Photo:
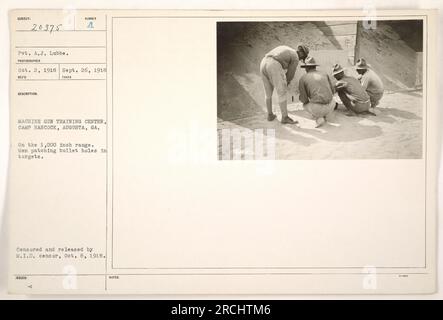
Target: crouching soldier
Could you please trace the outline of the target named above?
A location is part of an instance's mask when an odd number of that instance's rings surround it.
[[[370,113],[376,115],[373,108],[371,107],[370,98],[368,94],[360,83],[356,78],[346,75],[343,68],[339,64],[335,64],[332,73],[337,81],[335,85],[335,89],[340,99],[343,103],[345,107],[349,110],[349,115],[352,115],[369,112]]]
[[[298,123],[288,116],[287,105],[287,94],[288,86],[294,77],[299,60],[303,60],[307,57],[309,50],[306,46],[300,45],[296,50],[287,46],[278,46],[265,55],[260,64],[260,71],[264,86],[267,111],[268,113],[268,121],[273,121],[276,117],[272,108],[272,95],[275,88],[278,96],[278,101],[282,115],[281,123],[286,124],[294,124]]]
[[[306,73],[301,78],[299,82],[299,92],[300,94],[299,99],[303,104],[304,109],[310,113],[316,121],[316,127],[321,127],[328,119],[329,121],[335,107],[335,101],[333,98],[333,94],[334,90],[331,79],[326,73],[316,70],[317,65],[313,57],[309,57],[301,67],[306,69]]]
[[[383,95],[384,91],[384,87],[381,79],[373,70],[369,68],[369,66],[364,58],[360,58],[356,64],[356,70],[360,76],[360,81],[363,87],[366,91],[370,97],[371,107],[374,108],[378,105]]]

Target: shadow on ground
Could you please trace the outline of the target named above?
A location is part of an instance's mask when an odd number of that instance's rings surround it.
[[[341,142],[357,141],[366,139],[376,137],[382,134],[382,129],[374,124],[363,122],[364,118],[360,116],[354,116],[350,117],[345,115],[342,111],[335,111],[330,120],[331,124],[328,123],[319,128],[304,128],[303,126],[297,129],[298,132],[309,134],[319,140]],[[312,117],[305,111],[296,111],[291,113],[291,114],[313,121]],[[374,119],[374,116],[370,117]]]
[[[233,123],[240,127],[247,129],[274,129],[276,137],[305,147],[323,141],[345,142],[356,141],[376,137],[382,134],[382,129],[373,122],[368,121],[366,118],[373,120],[374,116],[367,116],[363,117],[359,116],[349,117],[344,115],[342,111],[335,111],[331,121],[334,124],[326,124],[319,128],[314,127],[315,123],[310,114],[303,110],[289,112],[291,116],[299,121],[300,125],[283,125],[277,120],[270,122],[263,122],[265,115],[257,117],[257,119],[248,119],[247,124],[244,124],[244,119],[234,120]]]

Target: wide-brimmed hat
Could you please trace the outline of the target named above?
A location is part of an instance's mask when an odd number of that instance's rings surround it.
[[[369,68],[369,66],[364,58],[359,58],[361,59],[357,59],[359,60],[357,61],[355,66],[357,70],[365,70]]]
[[[299,45],[297,49],[298,51],[302,51],[305,55],[307,57],[309,53],[309,48],[307,46],[303,45]]]
[[[334,75],[338,74],[342,72],[344,72],[344,70],[340,64],[335,64],[333,67],[332,74]]]
[[[318,65],[313,57],[308,57],[307,59],[306,57],[305,63],[299,67],[305,68],[304,67],[318,66]]]

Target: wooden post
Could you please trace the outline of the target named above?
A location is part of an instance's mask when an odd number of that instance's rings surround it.
[[[360,47],[361,37],[362,21],[357,21],[356,28],[356,38],[354,52],[354,66],[360,57]]]

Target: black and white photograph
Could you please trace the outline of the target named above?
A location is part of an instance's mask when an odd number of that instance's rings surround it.
[[[421,159],[423,150],[423,114],[425,109],[423,93],[423,20],[376,20],[340,21],[329,20],[325,21],[254,22],[217,22],[217,108],[218,160],[249,160],[260,159],[283,160],[327,159]]]

